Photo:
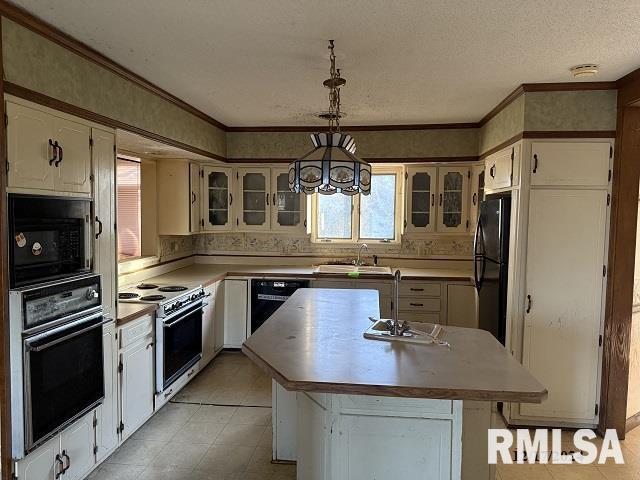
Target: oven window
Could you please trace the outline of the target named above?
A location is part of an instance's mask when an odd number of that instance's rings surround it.
[[[57,430],[68,421],[86,410],[104,397],[103,351],[102,336],[102,328],[94,324],[102,321],[101,317],[92,322],[33,343],[31,348],[27,347],[27,368],[28,382],[26,386],[31,412],[31,439],[27,427],[27,448],[30,448]],[[92,324],[94,328],[78,333]],[[24,418],[29,422],[29,410]]]
[[[163,388],[167,387],[198,360],[202,353],[202,311],[200,305],[196,310],[176,319],[169,319],[163,326],[164,360],[163,374],[164,382]]]

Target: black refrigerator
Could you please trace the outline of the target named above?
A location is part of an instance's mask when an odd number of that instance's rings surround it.
[[[506,329],[507,284],[511,201],[510,195],[500,197],[488,198],[481,202],[479,216],[474,239],[474,278],[479,300],[479,327],[490,332],[504,345]]]

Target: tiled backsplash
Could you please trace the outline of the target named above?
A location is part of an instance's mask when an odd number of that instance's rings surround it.
[[[292,237],[285,234],[249,233],[233,232],[235,233],[213,233],[182,237],[178,236],[161,236],[161,259],[164,261],[182,257],[192,254],[251,254],[260,253],[285,256],[296,255],[355,256],[360,245],[346,246],[312,243],[309,237]],[[378,253],[387,256],[437,258],[447,257],[462,258],[470,258],[472,254],[472,237],[468,235],[425,238],[412,238],[404,235],[401,244],[372,244],[369,249],[369,255]]]

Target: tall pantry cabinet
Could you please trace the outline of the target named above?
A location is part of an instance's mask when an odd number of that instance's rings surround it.
[[[512,324],[511,349],[520,356],[523,364],[549,391],[548,399],[540,404],[512,404],[505,411],[511,425],[539,425],[575,427],[596,425],[598,420],[604,298],[606,285],[612,142],[605,140],[581,141],[528,141],[523,145],[529,161],[523,163],[523,189],[521,194],[520,215],[527,227],[519,229],[523,251],[518,256],[517,274],[521,287],[521,321]]]

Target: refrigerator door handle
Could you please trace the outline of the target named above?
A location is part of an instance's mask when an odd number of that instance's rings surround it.
[[[474,255],[484,255],[484,248],[482,248],[482,251],[478,251],[478,247],[481,246],[483,247],[481,243],[482,239],[482,225],[480,216],[478,216],[474,238],[473,245]]]

